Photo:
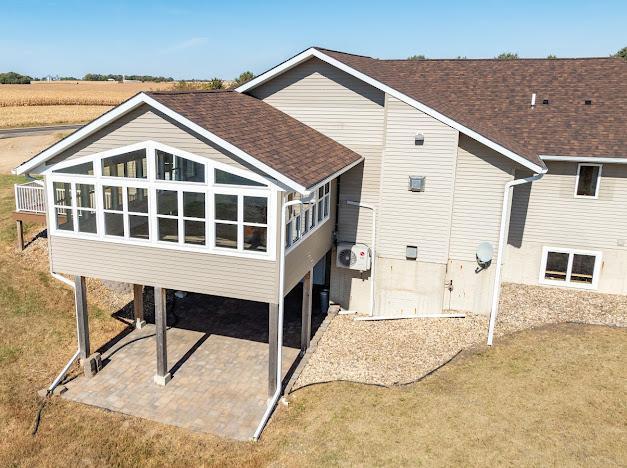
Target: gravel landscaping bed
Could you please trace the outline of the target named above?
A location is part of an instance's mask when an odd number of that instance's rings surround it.
[[[389,386],[413,381],[447,361],[461,350],[477,344],[485,343],[487,336],[488,316],[469,314],[464,319],[418,319],[375,321],[354,321],[352,316],[338,316],[333,319],[294,385],[293,390],[313,383],[337,380],[345,380]],[[571,321],[624,327],[627,323],[627,296],[599,294],[592,292],[509,284],[503,284],[501,306],[495,334],[499,336],[523,329],[554,323]]]

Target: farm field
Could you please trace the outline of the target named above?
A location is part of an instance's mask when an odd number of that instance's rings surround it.
[[[8,128],[49,125],[69,123],[83,123],[93,119],[137,93],[141,91],[163,90],[172,89],[173,83],[134,83],[68,81],[64,82],[38,82],[28,85],[0,85],[0,128]]]

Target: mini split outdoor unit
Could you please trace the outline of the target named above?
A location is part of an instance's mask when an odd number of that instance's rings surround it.
[[[353,270],[366,271],[370,269],[371,260],[370,257],[370,250],[367,245],[363,244],[339,243],[337,249],[336,263],[337,267],[353,269]]]

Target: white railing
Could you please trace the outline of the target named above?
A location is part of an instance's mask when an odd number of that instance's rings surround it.
[[[14,184],[15,191],[16,211],[21,212],[42,213],[46,213],[45,196],[43,184],[41,181],[33,181],[23,184]]]

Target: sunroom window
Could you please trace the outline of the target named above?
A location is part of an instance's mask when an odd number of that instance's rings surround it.
[[[119,177],[145,179],[148,172],[147,167],[146,150],[142,149],[118,155],[102,159],[102,175],[108,177]]]
[[[263,184],[244,177],[239,176],[219,169],[215,169],[215,183],[218,184],[232,185],[251,186],[266,186]]]
[[[94,161],[51,171],[50,203],[55,213],[54,233],[61,234],[67,231],[103,239],[153,244],[165,247],[177,245],[184,248],[240,252],[263,253],[269,251],[270,233],[267,213],[276,193],[268,185],[253,180],[237,169],[222,168],[222,164],[148,141],[145,148],[134,145],[116,155],[109,152],[102,158],[94,157]],[[208,185],[207,174],[212,183]]]
[[[53,182],[54,211],[56,228],[63,231],[73,231],[74,229],[72,211],[72,196],[71,183],[61,182]]]
[[[160,150],[156,150],[157,166],[157,179],[161,180],[193,182],[205,182],[205,173],[203,164]]]
[[[297,243],[304,235],[313,230],[316,226],[321,224],[329,217],[330,211],[330,184],[327,183],[317,189],[312,200],[308,203],[292,205],[287,208],[286,213],[286,222],[285,229],[286,241],[285,243],[288,248]],[[296,200],[300,200],[301,195],[294,193],[288,195],[288,201]]]

